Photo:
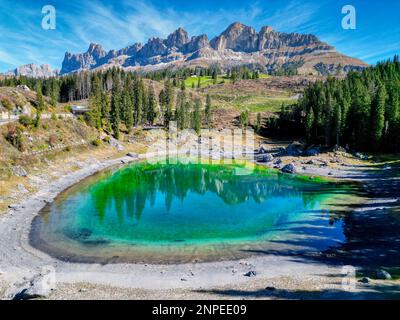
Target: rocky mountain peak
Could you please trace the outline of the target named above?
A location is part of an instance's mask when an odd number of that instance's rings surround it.
[[[11,76],[24,76],[36,78],[47,78],[55,76],[57,76],[59,70],[52,70],[52,69],[48,64],[38,65],[37,65],[33,63],[32,63],[20,66],[15,69],[5,72],[4,75]]]
[[[175,47],[180,48],[184,46],[185,44],[189,42],[189,40],[188,33],[182,28],[180,27],[168,36],[165,42],[166,46],[170,48]]]
[[[100,44],[94,43],[90,43],[89,47],[87,51],[87,53],[94,57],[99,58],[105,57],[107,53]]]
[[[270,26],[263,26],[260,31],[260,34],[264,34],[268,33],[275,32],[274,29]]]
[[[245,25],[239,22],[235,22],[228,27],[221,35],[211,40],[211,46],[216,50],[221,50],[230,49],[234,51],[251,52],[257,50],[258,35],[256,31],[251,27]]]

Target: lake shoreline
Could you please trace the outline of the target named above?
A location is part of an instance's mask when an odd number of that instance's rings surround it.
[[[300,285],[313,291],[319,288],[322,294],[332,274],[342,274],[341,266],[322,262],[312,263],[299,257],[295,259],[289,256],[270,255],[254,256],[242,260],[168,265],[126,264],[85,264],[62,262],[32,247],[29,243],[29,236],[32,220],[41,209],[62,191],[95,173],[108,168],[132,162],[138,160],[130,157],[99,161],[50,183],[40,191],[28,197],[12,207],[9,213],[0,217],[0,243],[8,243],[0,247],[0,284],[5,282],[5,297],[16,291],[24,278],[29,279],[41,272],[44,266],[54,266],[57,279],[64,291],[56,290],[49,298],[56,299],[74,297],[77,293],[74,288],[94,287],[119,288],[121,295],[117,298],[150,298],[159,296],[163,292],[168,292],[168,298],[192,297],[207,298],[230,298],[223,294],[224,288],[245,288],[249,290],[258,287],[262,282],[274,283],[277,288],[282,287],[285,282],[286,290]],[[354,179],[361,172],[355,167],[348,167],[347,171],[328,168],[309,167],[299,174],[324,176],[332,178],[347,179],[369,184],[362,179]],[[102,293],[95,290],[81,291],[81,298],[102,298]],[[243,275],[250,271],[256,271],[257,275],[250,278]],[[361,296],[366,288],[362,285],[357,291]],[[332,288],[340,290],[341,283],[337,282]],[[374,178],[372,173],[364,173],[364,177]],[[267,296],[261,294],[261,298],[270,298]]]

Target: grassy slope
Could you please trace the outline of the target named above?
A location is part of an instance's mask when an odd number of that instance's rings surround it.
[[[293,92],[289,89],[277,90],[268,86],[263,83],[263,80],[245,80],[243,81],[239,81],[234,84],[230,83],[219,84],[202,89],[202,93],[210,95],[216,108],[231,109],[241,112],[247,109],[251,112],[265,112],[272,113],[279,112],[282,104],[289,104],[295,102],[296,100],[292,98]]]
[[[196,88],[197,88],[199,79],[200,79],[200,87],[203,88],[215,85],[213,80],[211,76],[203,76],[201,77],[190,77],[185,80],[185,86],[188,88],[192,88],[193,83],[195,87]],[[232,83],[231,79],[225,76],[218,76],[217,79],[217,83],[215,84]],[[260,74],[260,79],[264,79],[268,78],[268,75],[264,74]]]

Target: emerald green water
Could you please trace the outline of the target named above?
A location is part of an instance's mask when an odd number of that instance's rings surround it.
[[[151,164],[143,162],[119,169],[101,173],[75,186],[62,194],[37,217],[33,224],[32,241],[35,245],[61,258],[86,261],[113,258],[125,261],[145,261],[156,256],[162,261],[164,256],[168,256],[168,260],[196,257],[204,258],[208,256],[221,257],[226,254],[232,257],[244,248],[280,242],[293,239],[293,230],[298,230],[305,222],[313,227],[302,234],[316,239],[317,248],[324,248],[344,240],[341,220],[334,220],[321,205],[328,200],[346,193],[345,186],[286,175],[259,167],[246,170],[240,165],[194,164]]]

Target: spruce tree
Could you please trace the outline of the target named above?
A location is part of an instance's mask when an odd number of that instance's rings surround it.
[[[209,94],[208,93],[206,98],[205,113],[205,120],[208,130],[211,126],[212,120],[212,107],[211,98]]]
[[[40,111],[41,112],[43,111],[45,107],[45,103],[42,92],[42,87],[40,83],[37,85],[36,92],[36,109]]]
[[[168,79],[165,83],[165,85],[164,90],[162,98],[163,99],[164,115],[164,124],[167,129],[168,127],[173,115],[172,110],[173,105],[174,101],[174,90],[172,85],[170,81]]]
[[[111,106],[110,117],[111,125],[114,137],[117,139],[121,138],[120,137],[120,99],[121,101],[119,83],[114,78],[113,85],[111,102]]]
[[[260,133],[262,124],[262,118],[261,113],[257,113],[257,115],[255,127],[255,131],[258,133]]]
[[[153,125],[156,118],[156,106],[157,104],[154,89],[155,88],[151,86],[149,90],[148,99],[147,121],[150,124],[148,125]]]
[[[201,116],[201,103],[200,99],[196,99],[195,101],[193,113],[192,118],[193,116],[193,129],[197,132],[195,133],[200,134],[202,121]]]
[[[383,133],[385,118],[385,109],[387,94],[384,84],[379,84],[377,91],[373,100],[371,108],[371,135],[373,144],[375,149],[378,149]]]

